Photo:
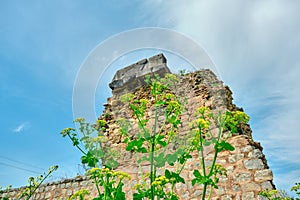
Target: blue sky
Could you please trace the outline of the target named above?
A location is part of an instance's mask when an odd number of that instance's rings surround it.
[[[26,184],[27,177],[36,175],[54,164],[60,165],[59,171],[54,175],[54,179],[70,177],[84,171],[78,166],[80,154],[58,133],[65,127],[72,126],[72,91],[77,72],[88,54],[101,42],[113,35],[133,28],[154,27],[170,28],[187,35],[202,45],[217,66],[219,74],[224,82],[232,88],[236,105],[243,107],[250,116],[254,140],[261,142],[270,167],[273,171],[276,185],[280,188],[288,189],[292,183],[300,180],[299,126],[300,106],[300,68],[299,64],[300,40],[300,12],[300,1],[227,1],[221,2],[216,0],[183,2],[177,1],[81,1],[59,0],[47,1],[11,1],[0,1],[0,107],[1,111],[0,142],[0,185],[5,186],[11,184],[16,187]],[[114,63],[117,68],[157,53],[149,50],[136,53]],[[102,105],[110,94],[107,86],[103,86],[106,90],[97,92],[96,99],[100,113]],[[107,79],[113,76],[114,70],[107,71]]]

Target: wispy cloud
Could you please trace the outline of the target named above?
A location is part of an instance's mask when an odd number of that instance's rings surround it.
[[[18,126],[13,129],[13,132],[17,133],[21,133],[22,132],[30,127],[30,123],[28,122],[24,122],[18,125]]]
[[[254,139],[261,142],[270,165],[274,172],[275,182],[279,188],[287,188],[286,180],[292,181],[291,177],[300,177],[300,170],[289,171],[286,166],[293,166],[299,169],[300,165],[298,148],[300,140],[299,132],[300,126],[298,122],[300,111],[299,107],[300,99],[300,81],[299,77],[300,73],[298,53],[300,44],[300,28],[296,26],[299,22],[300,15],[297,9],[300,3],[295,1],[286,2],[280,1],[237,1],[233,0],[222,3],[216,0],[206,1],[192,1],[187,4],[182,4],[178,1],[158,1],[154,4],[147,4],[147,6],[152,7],[154,12],[148,13],[155,19],[160,18],[160,25],[170,26],[190,36],[203,45],[218,67],[224,82],[230,85],[233,92],[236,104],[245,108],[246,112],[251,114],[253,133]]]

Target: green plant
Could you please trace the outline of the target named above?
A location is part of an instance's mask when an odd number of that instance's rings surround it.
[[[281,190],[271,189],[273,190],[266,189],[263,191],[259,192],[259,195],[264,197],[268,199],[269,200],[300,200],[300,183],[295,183],[295,185],[291,187],[290,191],[291,191],[295,192],[298,197],[295,198],[287,196],[287,192]]]
[[[9,186],[5,188],[5,189],[1,187],[0,188],[0,196],[1,194],[0,200],[9,200],[9,198],[8,194],[6,192],[7,192],[12,189],[12,185]],[[4,195],[6,196],[1,196],[5,193],[7,194]]]
[[[183,70],[179,70],[178,72],[180,76],[184,76],[188,73],[184,68]]]
[[[29,200],[33,195],[36,191],[41,185],[52,173],[58,169],[58,165],[54,165],[56,166],[51,166],[48,170],[48,172],[34,178],[35,177],[29,177],[28,181],[28,185],[25,188],[21,193],[19,199],[21,199],[26,198],[24,199]]]
[[[82,118],[78,118],[73,121],[79,125],[79,130],[82,136],[79,135],[74,128],[66,128],[61,131],[61,135],[64,137],[68,137],[72,142],[73,146],[75,146],[83,155],[81,159],[82,164],[86,165],[91,168],[96,167],[104,166],[108,168],[116,168],[118,164],[116,160],[118,156],[118,152],[106,146],[102,145],[107,139],[104,133],[108,127],[106,120],[97,120],[96,124],[92,124],[88,123]]]
[[[199,108],[196,113],[197,119],[191,122],[191,133],[188,135],[189,139],[183,139],[182,136],[178,136],[178,129],[181,124],[181,115],[184,111],[183,103],[180,100],[172,91],[174,84],[178,79],[175,75],[167,74],[163,79],[157,75],[151,76],[147,76],[145,81],[148,85],[144,88],[149,91],[148,98],[141,98],[132,94],[127,94],[120,97],[121,101],[125,103],[132,112],[131,118],[135,120],[138,124],[138,129],[136,133],[131,133],[131,124],[132,120],[121,118],[117,120],[123,140],[126,145],[126,150],[134,153],[140,169],[141,182],[135,185],[134,200],[152,199],[164,199],[175,200],[179,199],[178,195],[174,192],[175,185],[179,183],[185,183],[184,177],[180,177],[188,159],[192,158],[192,154],[197,153],[199,160],[200,168],[193,171],[194,177],[192,181],[192,185],[199,184],[203,185],[202,200],[206,198],[207,191],[209,188],[208,198],[209,200],[212,193],[213,188],[218,188],[218,184],[220,176],[226,176],[226,170],[220,165],[216,163],[218,154],[223,151],[231,151],[235,148],[228,143],[228,139],[233,133],[237,132],[237,127],[242,123],[247,123],[249,118],[245,113],[238,111],[213,113],[210,109],[203,107]],[[83,154],[81,159],[83,164],[87,164],[91,168],[87,173],[94,181],[99,194],[96,199],[125,199],[125,195],[122,189],[124,184],[122,179],[129,178],[127,174],[113,171],[117,164],[114,158],[113,150],[100,144],[107,140],[104,133],[108,127],[107,121],[102,120],[98,120],[96,125],[91,125],[87,123],[82,119],[78,119],[74,121],[80,125],[79,131],[84,135],[81,139],[73,128],[64,129],[61,133],[63,137],[68,136],[72,142]],[[214,149],[213,157],[211,165],[207,165],[205,161],[204,149],[212,145]],[[143,171],[141,165],[150,165],[150,172]],[[214,127],[219,131],[214,136],[211,131]],[[154,113],[152,117],[148,115],[149,112]],[[112,115],[105,115],[104,118],[108,118]],[[105,167],[100,169],[101,164]]]
[[[124,143],[127,143],[127,151],[135,152],[137,156],[137,161],[140,166],[142,162],[150,162],[150,174],[147,176],[143,175],[143,183],[136,187],[137,191],[134,195],[135,200],[147,198],[152,200],[156,198],[169,199],[179,199],[173,190],[176,183],[185,183],[185,181],[180,175],[188,159],[192,157],[191,154],[194,150],[198,152],[201,170],[195,169],[193,173],[195,177],[192,181],[192,185],[199,184],[203,184],[204,188],[203,190],[202,199],[205,199],[207,187],[210,186],[209,199],[212,192],[212,188],[217,188],[219,176],[226,175],[226,170],[221,166],[216,164],[217,155],[222,151],[227,150],[231,151],[235,149],[226,141],[232,134],[237,131],[237,126],[241,123],[248,123],[249,117],[244,113],[239,111],[220,113],[213,115],[211,111],[205,107],[200,107],[197,113],[199,117],[191,123],[192,129],[192,138],[188,144],[179,146],[175,152],[168,151],[169,145],[176,139],[176,133],[181,122],[180,117],[183,110],[183,106],[176,95],[172,93],[170,88],[177,79],[174,75],[166,75],[166,78],[152,77],[148,76],[145,82],[149,84],[150,94],[149,99],[140,99],[132,94],[127,94],[121,97],[124,102],[128,102],[128,106],[133,112],[133,118],[137,119],[139,127],[139,131],[133,138],[129,131],[129,127],[123,122],[127,120],[122,119],[120,124],[121,128],[121,132],[125,137]],[[204,147],[214,145],[215,152],[211,167],[205,165]],[[219,132],[217,136],[212,135],[210,131],[213,120],[217,125]],[[173,172],[166,168],[163,174],[157,174],[158,169],[166,167],[166,164],[175,166]],[[149,118],[145,113],[154,110],[154,118],[152,122],[149,122]],[[150,184],[145,183],[148,177],[150,180]],[[163,113],[164,119],[158,120]],[[167,190],[169,184],[171,185],[170,190]]]
[[[86,173],[93,181],[98,192],[98,197],[94,198],[96,200],[125,200],[125,194],[122,190],[124,184],[122,180],[130,178],[128,174],[121,172],[117,172],[113,170],[117,167],[118,163],[117,162],[118,153],[114,150],[102,144],[108,140],[104,134],[104,133],[108,127],[107,121],[103,120],[97,120],[96,124],[92,124],[88,123],[82,118],[77,118],[74,122],[79,124],[79,130],[82,135],[82,137],[76,132],[74,128],[66,128],[61,131],[61,135],[64,137],[68,137],[72,142],[73,146],[75,146],[83,155],[81,159],[82,164],[87,165],[89,168]],[[88,190],[79,190],[69,198],[72,199],[77,199],[75,198],[83,199],[85,195],[88,195]]]
[[[179,182],[184,183],[184,179],[180,176],[180,171],[172,172],[166,169],[164,175],[157,175],[157,169],[160,168],[165,167],[166,163],[173,166],[179,157],[183,160],[180,164],[184,165],[189,156],[182,156],[183,150],[179,149],[173,153],[168,152],[168,146],[174,138],[178,129],[180,122],[180,115],[183,109],[183,108],[177,97],[171,92],[169,87],[172,86],[177,79],[175,75],[168,74],[164,79],[157,76],[152,77],[148,76],[146,77],[146,81],[149,85],[150,93],[149,99],[138,99],[132,94],[127,94],[121,97],[123,101],[128,103],[129,108],[133,111],[133,117],[137,119],[139,127],[139,132],[133,137],[128,133],[129,129],[124,126],[124,119],[121,120],[121,132],[125,138],[124,142],[127,144],[126,150],[135,152],[137,156],[137,161],[139,165],[144,162],[150,162],[150,172],[149,176],[143,175],[143,183],[136,186],[137,192],[133,194],[135,200],[139,199],[148,198],[153,200],[155,197],[165,199],[178,199],[177,195],[174,192],[174,185]],[[152,122],[153,126],[148,126],[149,118],[144,114],[151,109],[154,110],[154,118]],[[171,184],[171,191],[166,191],[165,184]],[[157,120],[163,112],[164,118],[162,121]],[[150,179],[150,184],[146,184],[146,179]]]
[[[69,200],[77,200],[75,199],[83,200],[88,198],[86,196],[90,194],[90,191],[85,189],[80,189],[82,190],[79,190],[72,195],[68,198],[66,199]]]
[[[231,151],[235,148],[227,142],[228,138],[234,133],[237,132],[237,128],[238,124],[242,123],[246,123],[249,121],[249,117],[243,112],[237,111],[221,113],[214,114],[206,107],[200,107],[197,112],[198,118],[191,123],[192,128],[193,136],[191,140],[192,146],[192,151],[197,150],[200,163],[200,172],[197,168],[192,172],[195,177],[192,181],[192,185],[199,184],[203,184],[202,200],[204,200],[206,196],[207,188],[210,187],[210,191],[208,197],[209,200],[212,193],[212,188],[218,188],[219,176],[226,175],[226,170],[220,165],[216,164],[217,157],[219,153],[225,150]],[[211,166],[207,166],[205,159],[204,151],[205,147],[210,145],[214,145],[214,154]],[[211,132],[211,128],[212,122],[215,122],[218,129],[218,133],[215,137]]]
[[[130,177],[127,173],[115,171],[108,168],[93,168],[89,170],[88,169],[87,175],[91,177],[93,179],[97,189],[98,193],[98,197],[93,199],[96,200],[125,200],[125,194],[122,190],[123,184],[124,186],[123,180],[126,179],[130,179]],[[103,188],[103,192],[101,192],[100,187],[101,185]]]
[[[296,200],[300,200],[300,183],[295,183],[295,184],[291,189],[291,191],[293,191],[297,194],[298,198],[296,198]]]

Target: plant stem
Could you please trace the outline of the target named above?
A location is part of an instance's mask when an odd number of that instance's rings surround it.
[[[211,176],[213,172],[215,165],[218,153],[218,151],[216,148],[215,151],[213,161],[211,168],[209,172],[209,175],[207,176]],[[223,127],[222,125],[219,129],[219,132],[217,141],[215,145],[218,145],[223,131]]]
[[[212,190],[212,186],[210,186],[210,192],[209,190],[208,200],[212,199],[211,198]]]
[[[105,192],[104,196],[105,194],[104,199],[107,200],[108,195],[109,191],[108,190],[109,178],[109,174],[106,174],[106,179],[105,188]]]
[[[151,157],[150,162],[151,164],[150,175],[151,195],[151,200],[154,200],[154,189],[155,189],[153,185],[152,184],[155,179],[156,174],[156,170],[154,166],[154,157],[155,143],[156,129],[158,117],[158,105],[155,105],[155,113],[154,122],[153,131],[151,148],[150,155]],[[158,101],[157,100],[157,97],[156,84],[153,85],[154,95],[154,102]]]
[[[78,144],[74,145],[85,155],[87,155],[87,154]],[[69,133],[67,134],[71,141],[73,141]]]
[[[95,182],[96,188],[98,192],[99,197],[101,193],[101,192],[98,185],[98,182],[96,178],[97,177],[93,177]]]
[[[202,200],[205,200],[206,192],[207,188],[207,184],[205,181],[202,195]]]
[[[202,131],[200,127],[199,128],[199,136],[200,144],[201,160],[202,172],[204,177],[207,178],[208,176],[206,174],[205,160],[204,157],[204,149],[203,144]],[[207,186],[207,182],[204,182],[204,186],[202,196],[202,200],[205,200]]]
[[[30,194],[27,199],[27,200],[31,199],[30,198],[40,186],[47,178],[49,175],[50,177],[50,174],[54,171],[52,171],[46,175],[40,182],[35,188],[34,186],[34,188],[31,192],[31,187],[30,188],[31,193],[30,191]]]

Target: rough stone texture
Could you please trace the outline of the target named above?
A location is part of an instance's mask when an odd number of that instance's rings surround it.
[[[218,157],[218,163],[222,164],[227,170],[228,177],[220,177],[219,188],[213,191],[212,199],[219,200],[240,199],[244,200],[259,199],[258,192],[266,188],[274,188],[272,172],[269,168],[261,147],[259,143],[253,141],[251,129],[249,125],[240,125],[238,128],[238,133],[229,138],[229,142],[236,148],[233,152],[225,151],[220,153]],[[98,118],[108,120],[109,127],[106,133],[109,140],[105,145],[118,149],[121,155],[118,170],[127,172],[131,175],[132,179],[125,184],[125,190],[127,195],[127,199],[132,199],[132,187],[139,182],[138,169],[134,155],[126,151],[123,139],[119,132],[119,127],[116,123],[117,119],[122,118],[131,119],[132,127],[130,131],[133,137],[138,129],[137,120],[132,117],[132,113],[125,104],[120,101],[120,96],[125,93],[133,91],[138,98],[149,98],[149,92],[143,81],[145,74],[149,73],[158,72],[162,76],[169,71],[166,64],[166,58],[161,54],[147,60],[145,59],[130,66],[120,70],[116,74],[110,86],[113,90],[113,96],[108,99],[103,114]],[[212,109],[213,112],[229,110],[243,110],[232,103],[232,93],[229,88],[222,83],[210,70],[201,70],[182,76],[177,76],[181,79],[171,88],[171,92],[181,97],[181,101],[185,104],[185,111],[181,116],[181,123],[177,134],[183,138],[189,134],[189,128],[188,124],[195,119],[194,111],[201,106],[206,106]],[[91,190],[91,196],[96,196],[97,192],[91,180],[84,176],[57,182],[45,184],[37,191],[36,196],[32,199],[65,199],[76,191],[83,188]],[[202,189],[201,185],[192,186],[191,181],[193,178],[193,169],[199,168],[199,163],[197,160],[197,154],[195,151],[193,158],[189,159],[185,167],[182,172],[182,177],[186,178],[186,183],[176,185],[175,190],[181,199],[200,199]],[[211,163],[214,151],[213,147],[210,146],[205,149],[206,159],[206,163]],[[14,198],[20,189],[14,189],[8,193]],[[146,115],[150,117],[153,116],[153,110],[149,109]],[[142,171],[149,171],[149,166],[144,164]],[[212,132],[218,132],[215,126]]]
[[[170,73],[170,71],[166,64],[166,59],[163,54],[159,54],[157,55],[152,57],[148,59],[144,59],[136,63],[122,69],[118,70],[113,78],[112,82],[109,85],[112,90],[113,90],[113,94],[123,94],[129,92],[133,92],[136,88],[140,86],[145,85],[144,78],[145,75],[150,74],[157,74],[162,75],[166,73]]]

